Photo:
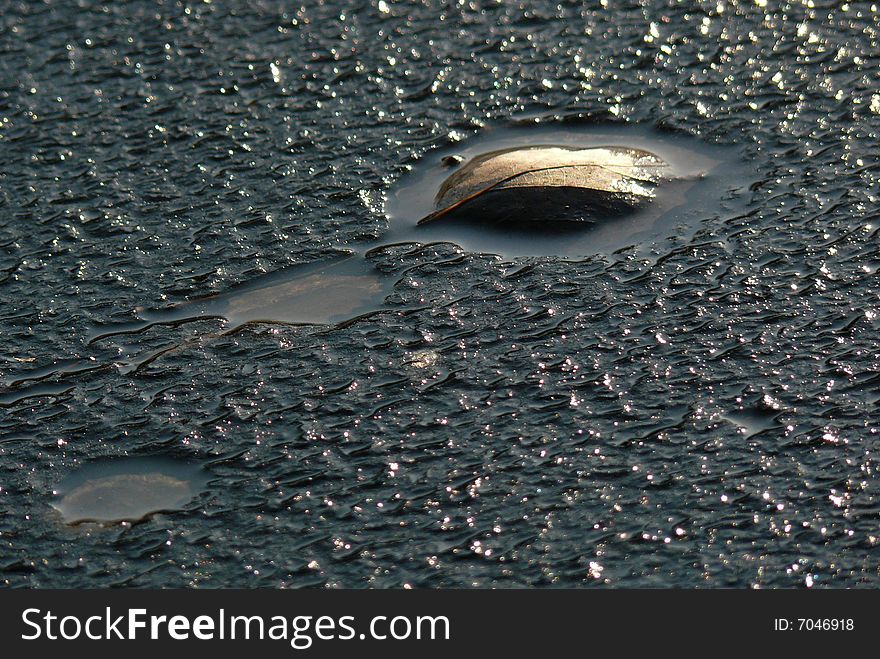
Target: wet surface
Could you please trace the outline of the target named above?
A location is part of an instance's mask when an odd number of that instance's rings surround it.
[[[387,587],[394,586],[876,586],[878,387],[877,247],[878,13],[871,5],[738,3],[497,4],[485,7],[378,3],[355,12],[337,5],[84,3],[10,3],[0,18],[0,583],[14,587],[193,586]],[[434,190],[451,171],[440,159],[500,147],[527,134],[553,145],[573,139],[646,148],[669,161],[675,147],[717,163],[635,224],[590,233],[570,247],[415,226],[421,201],[396,196],[422,179]],[[51,493],[67,475],[97,460],[154,455],[205,465],[212,484],[182,510],[88,534],[59,522]],[[357,322],[297,326],[296,267],[331,262],[349,249],[390,288],[349,299],[371,309]],[[278,287],[263,299],[238,294]]]

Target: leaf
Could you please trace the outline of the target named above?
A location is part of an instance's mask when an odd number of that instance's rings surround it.
[[[431,222],[459,210],[490,192],[496,193],[506,191],[509,200],[524,199],[526,191],[542,190],[550,192],[555,189],[579,192],[596,202],[619,203],[623,201],[633,206],[653,198],[653,185],[667,176],[668,164],[655,155],[646,151],[621,147],[601,147],[580,149],[558,146],[537,146],[494,151],[474,158],[444,182],[435,199],[437,210],[420,220],[419,224]],[[539,218],[541,209],[537,208],[534,214]]]

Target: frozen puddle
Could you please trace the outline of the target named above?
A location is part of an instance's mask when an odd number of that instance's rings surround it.
[[[694,138],[661,133],[636,126],[583,129],[530,126],[489,130],[471,141],[428,154],[397,185],[385,206],[391,227],[387,241],[452,242],[469,251],[499,254],[506,257],[551,255],[578,256],[610,252],[672,236],[693,235],[705,218],[731,216],[739,207],[736,197],[752,183],[734,148],[709,146]],[[457,218],[447,218],[443,208],[450,187],[461,183],[461,173],[476,169],[473,163],[491,164],[498,154],[540,153],[542,149],[547,153],[571,152],[597,158],[597,168],[556,167],[514,178],[499,163],[497,179],[504,182],[486,194],[479,194],[455,209]],[[606,181],[597,179],[595,171],[608,171],[609,154],[647,154],[666,169],[641,204],[619,207],[607,193],[616,187],[640,178],[619,173]],[[516,219],[527,216],[527,221],[489,221],[499,210]],[[559,222],[561,208],[572,215],[571,223]],[[443,217],[418,224],[421,219]],[[495,179],[478,180],[489,184]],[[590,221],[577,221],[588,215]]]
[[[207,479],[205,473],[196,466],[164,458],[127,458],[92,463],[83,467],[65,478],[55,491],[56,499],[51,502],[67,524],[130,522],[139,521],[155,513],[181,510],[200,493]]]
[[[140,311],[138,321],[97,328],[89,340],[96,341],[113,335],[139,332],[155,325],[174,325],[206,318],[220,318],[227,321],[226,331],[233,331],[249,324],[270,323],[297,325],[337,325],[382,309],[384,300],[393,287],[394,279],[384,276],[359,254],[335,260],[288,268],[233,287],[226,292],[180,304],[164,309]]]

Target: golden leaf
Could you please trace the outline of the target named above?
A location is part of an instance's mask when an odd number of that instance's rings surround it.
[[[566,193],[565,200],[583,201],[585,206],[602,207],[636,206],[653,198],[653,186],[667,175],[669,165],[657,156],[647,151],[622,147],[600,147],[580,149],[560,146],[537,146],[494,151],[474,158],[444,181],[435,199],[437,210],[421,220],[419,224],[435,221],[455,211],[465,211],[470,204],[491,192],[503,209],[505,202],[522,205],[525,200],[552,200],[554,194]],[[542,217],[541,208],[529,208],[537,220]],[[571,219],[579,219],[576,211]]]

